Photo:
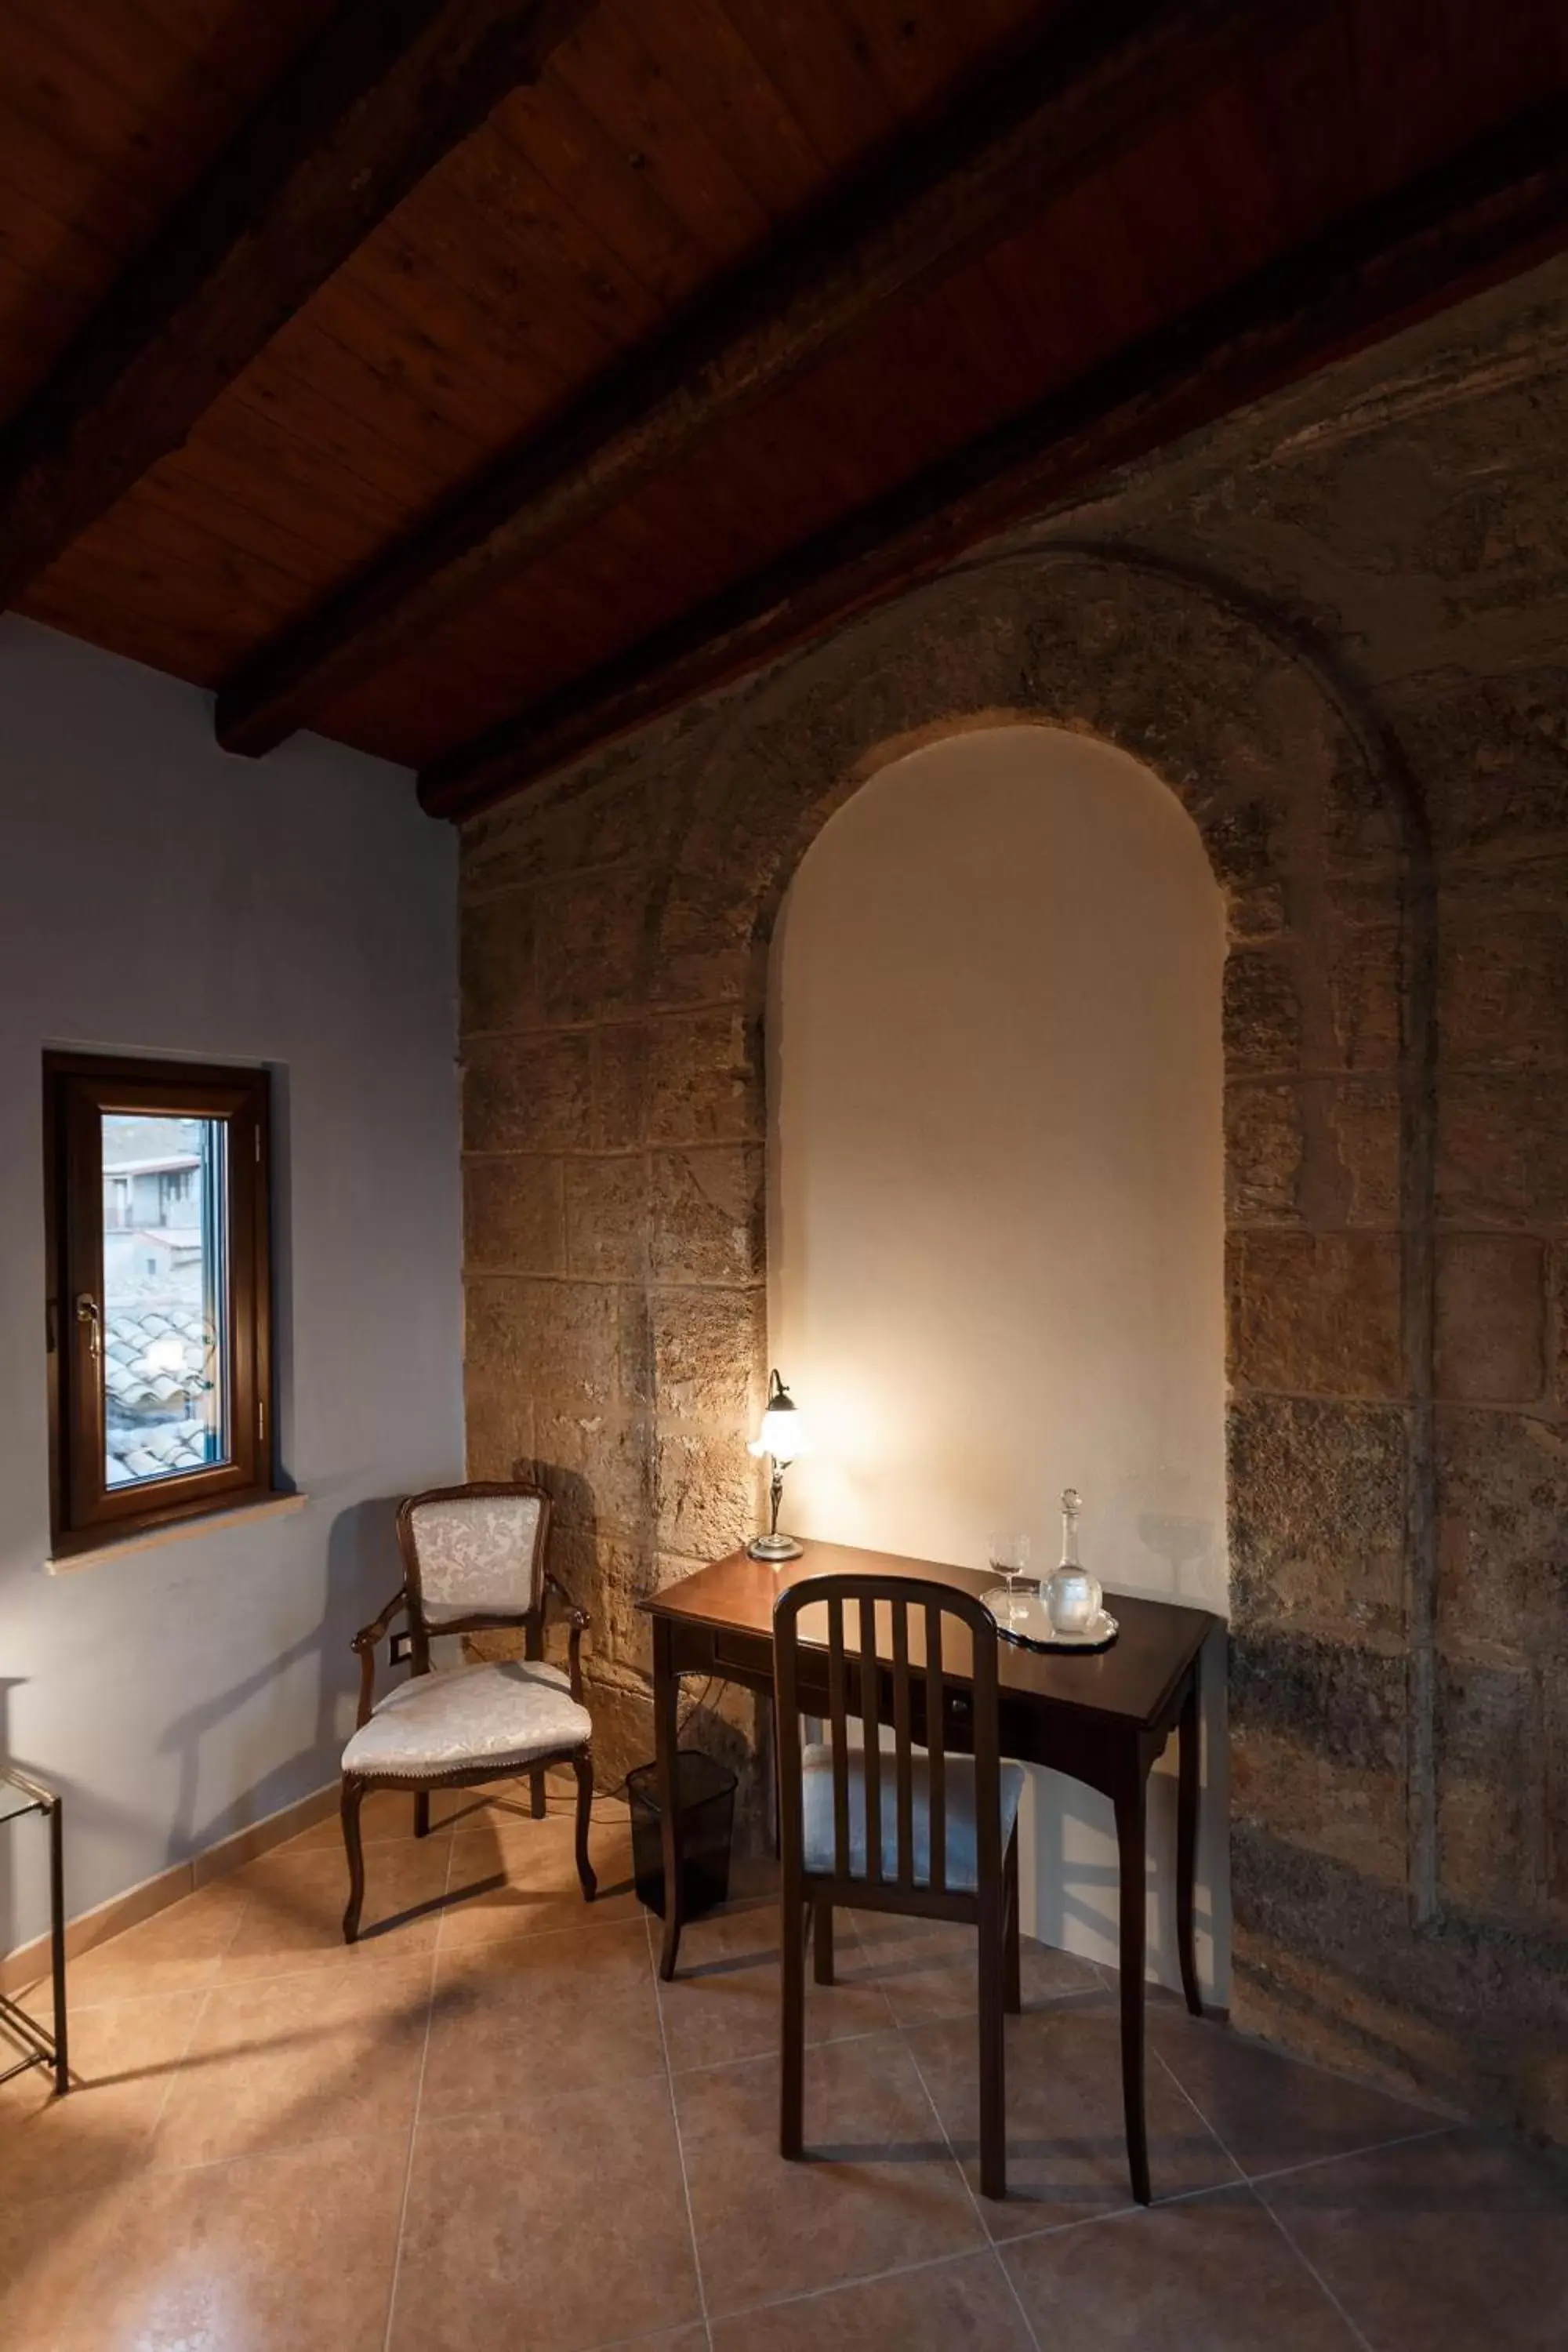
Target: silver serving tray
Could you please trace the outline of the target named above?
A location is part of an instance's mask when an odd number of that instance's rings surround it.
[[[1011,1612],[1005,1614],[994,1604],[991,1591],[982,1597],[996,1624],[999,1637],[1017,1646],[1037,1651],[1089,1654],[1102,1652],[1114,1644],[1120,1630],[1117,1619],[1102,1607],[1094,1623],[1081,1633],[1062,1633],[1052,1627],[1041,1592],[1018,1589],[1013,1595]]]

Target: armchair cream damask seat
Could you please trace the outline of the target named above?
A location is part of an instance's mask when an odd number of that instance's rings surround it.
[[[372,1788],[406,1788],[415,1797],[416,1834],[428,1832],[428,1792],[432,1788],[473,1786],[527,1772],[536,1818],[545,1813],[544,1771],[551,1765],[571,1762],[577,1779],[576,1865],[586,1901],[597,1892],[588,1845],[593,1790],[592,1719],[583,1702],[579,1651],[588,1619],[544,1563],[550,1504],[541,1488],[516,1483],[470,1485],[426,1491],[403,1501],[396,1519],[405,1581],[376,1619],[353,1637],[363,1673],[357,1727],[343,1753],[342,1818],[351,1882],[342,1935],[351,1944],[357,1937],[365,1887],[359,1807]],[[525,1657],[433,1668],[431,1636],[521,1628]],[[375,1698],[375,1649],[401,1614],[405,1616],[411,1677]],[[545,1613],[552,1594],[563,1604],[570,1630],[566,1670],[543,1660]]]

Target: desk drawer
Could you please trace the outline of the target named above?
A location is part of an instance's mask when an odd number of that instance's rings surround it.
[[[715,1673],[754,1684],[771,1686],[773,1679],[773,1644],[771,1635],[751,1634],[718,1628],[712,1634],[711,1651]]]

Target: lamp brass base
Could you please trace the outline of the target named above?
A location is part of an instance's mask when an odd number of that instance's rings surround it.
[[[747,1546],[748,1557],[775,1563],[801,1557],[804,1547],[795,1538],[784,1534],[776,1534],[755,1537]]]

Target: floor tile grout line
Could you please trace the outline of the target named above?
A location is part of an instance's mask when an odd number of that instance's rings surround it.
[[[1180,2080],[1156,2043],[1145,2037],[1145,2048],[1176,2091],[1181,2099],[1192,2112],[1233,2170],[1237,2179],[1245,2181],[1247,2176],[1218,2130],[1199,2106],[1196,2100]],[[1145,2088],[1145,2109],[1147,2102],[1147,2093]]]
[[[670,2063],[654,1946],[653,1915],[645,1909],[643,1918],[658,2029],[664,2063],[664,2070],[681,2180],[702,2327],[710,2351],[712,2337],[709,2306],[675,2086],[675,2074]]]
[[[1245,2184],[1251,2200],[1268,2215],[1298,2262],[1339,2316],[1363,2352],[1373,2352],[1371,2346],[1329,2285],[1293,2239],[1266,2198],[1262,2197],[1215,2125],[1205,2116],[1162,2053],[1155,2047],[1153,2054],[1171,2082],[1203,2123]]]
[[[163,1992],[153,1990],[139,1993],[110,1995],[98,2001],[71,1999],[70,2014],[75,2017],[94,2009],[113,2006],[123,2000],[176,1997],[185,1991],[200,1991],[205,1995],[216,1989],[218,1979],[216,1974],[206,1984],[186,1987],[169,1987]],[[235,1916],[221,1949],[214,1953],[208,1964],[216,1972],[228,1957],[254,1896],[247,1889],[236,1908]],[[171,1905],[163,1906],[163,1913],[152,1913],[147,1920],[141,1920],[103,1938],[80,1956],[84,1961],[91,1953],[107,1950],[124,1936],[134,1933],[138,1927],[148,1925],[178,1906]],[[46,1976],[39,1979],[37,1986],[29,1986],[16,1998],[25,2000],[29,1994],[49,1981]],[[181,1901],[193,1899],[198,1889]],[[224,1883],[217,1879],[210,1883],[215,1885]],[[198,2009],[197,2021],[203,2012]]]
[[[1020,2318],[1026,2337],[1034,2352],[1041,2352],[1039,2341],[1017,2288],[983,2213],[970,2179],[958,2155],[916,2053],[903,2027],[897,2027],[900,2042],[913,2069],[936,2126],[966,2191],[977,2227],[981,2230],[984,2246],[999,2272]]]
[[[170,2065],[157,2109],[142,2142],[144,2153],[150,2158],[158,2134],[161,2130],[177,2080],[184,2066],[196,2033],[212,1998],[212,1988],[203,1989],[178,2055]],[[143,2164],[142,2169],[151,2170],[151,2166]],[[90,2088],[90,2085],[81,2085],[78,2088]]]
[[[1394,2147],[1413,2144],[1467,2127],[1458,2119],[1435,2116],[1432,2123],[1416,2131],[1394,2134],[1384,2139],[1367,2141],[1322,2156],[1256,2172],[1243,2166],[1157,2043],[1149,2044],[1152,2053],[1170,2080],[1196,2114],[1244,2179],[1255,2184],[1347,2161]]]
[[[178,2057],[170,2067],[162,2096],[143,2143],[146,2153],[150,2156],[164,2118],[178,2077],[184,2066],[199,2027],[207,2011],[216,1982],[216,1977],[214,1981],[201,1990],[201,1997],[193,2015]],[[248,1894],[237,1907],[234,1924],[223,1952],[216,1956],[219,1966],[237,1937],[250,1900]]]
[[[1289,2249],[1340,2317],[1361,2352],[1373,2352],[1373,2347],[1336,2294],[1291,2234],[1279,2215],[1266,2199],[1258,2196],[1257,2200],[1279,2233]]]
[[[425,2029],[409,2124],[404,2180],[394,2243],[392,2273],[389,2284],[386,2322],[382,2352],[391,2352],[403,2251],[411,2193],[415,2154],[433,2020],[438,1962],[438,1948],[433,1946],[428,1955],[429,1979],[427,1988]],[[449,1841],[444,1893],[449,1892],[452,1864]]]
[[[942,2253],[870,2272],[857,2273],[790,2294],[763,2298],[716,2315],[719,2323],[723,2325],[763,2313],[791,2308],[797,2305],[823,2300],[839,2294],[995,2254],[998,2250],[988,2243],[983,2246],[952,2249]],[[1030,2340],[1037,2342],[1029,2327]]]
[[[1457,2123],[1443,2123],[1415,2133],[1400,2135],[1387,2140],[1362,2143],[1331,2154],[1271,2168],[1266,2172],[1243,2173],[1249,2185],[1259,2188],[1310,2171],[1321,2170],[1463,2130],[1465,2126]]]
[[[780,2053],[777,2043],[769,2049],[739,2052],[727,2056],[670,2068],[672,2077],[683,2080],[691,2075],[719,2071],[730,2067],[752,2064],[758,2065],[776,2060]],[[884,2038],[900,2030],[891,2022],[854,2033],[836,2035],[806,2042],[807,2050],[836,2048],[877,2038]]]

